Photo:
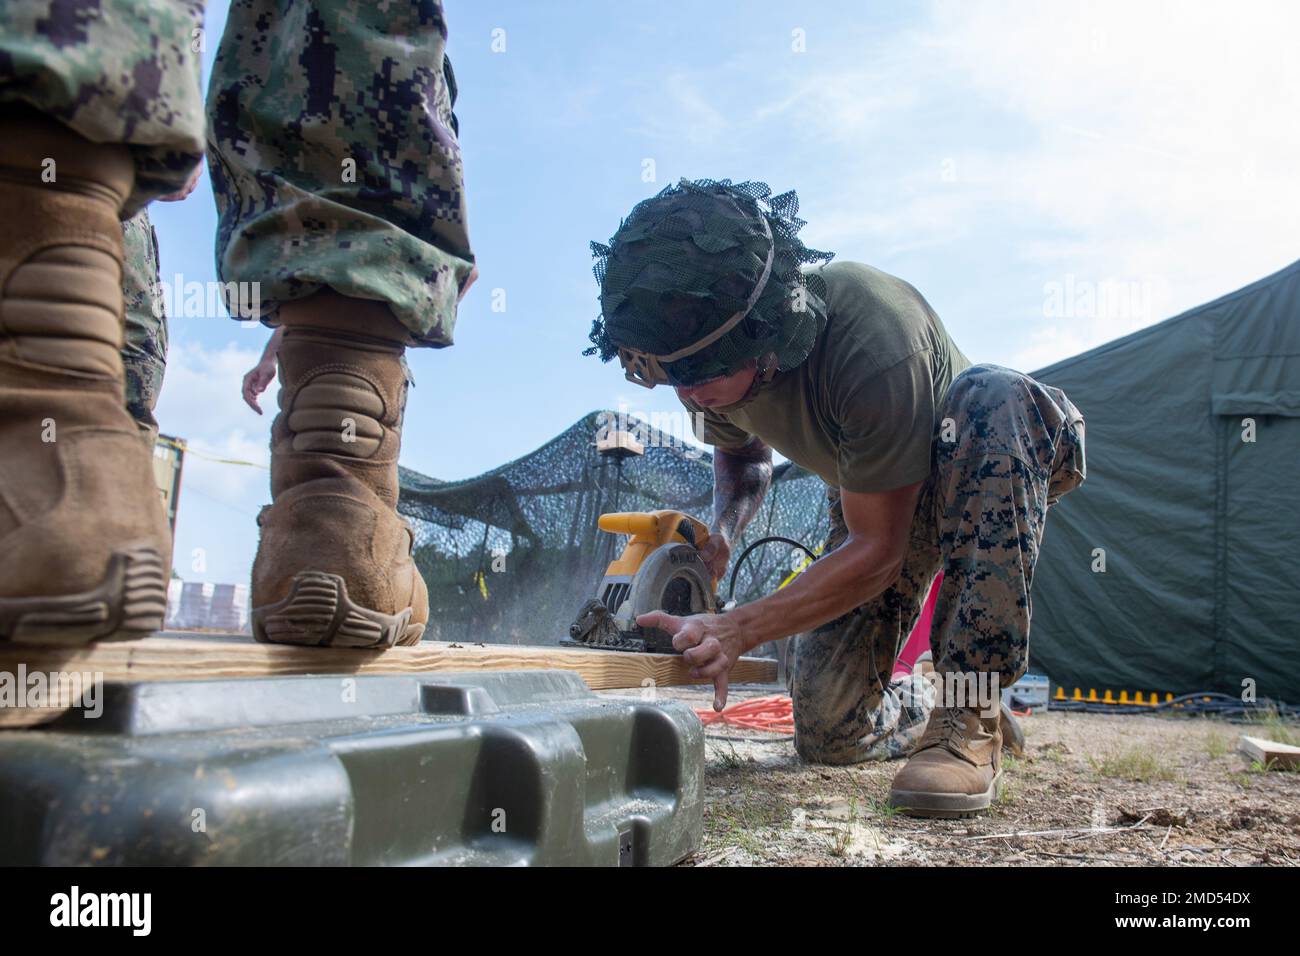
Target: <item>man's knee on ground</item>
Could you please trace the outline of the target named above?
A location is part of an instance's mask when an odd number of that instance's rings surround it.
[[[847,742],[840,740],[834,740],[824,735],[800,732],[796,727],[795,742],[796,752],[803,761],[812,764],[843,766],[865,762],[869,757],[864,753],[864,749],[855,741]]]

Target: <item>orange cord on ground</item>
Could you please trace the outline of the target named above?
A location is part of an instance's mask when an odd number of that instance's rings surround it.
[[[726,707],[720,712],[707,708],[696,708],[696,713],[704,725],[719,724],[730,724],[747,729],[790,734],[794,733],[792,699],[784,694],[746,700]]]
[[[754,698],[726,707],[720,712],[707,708],[696,708],[695,712],[704,725],[721,724],[730,724],[748,729],[789,734],[794,734],[792,699],[784,694],[765,697]],[[1012,711],[1018,717],[1030,716],[1032,710]]]

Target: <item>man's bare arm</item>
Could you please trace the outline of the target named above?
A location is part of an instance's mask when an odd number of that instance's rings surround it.
[[[743,634],[746,651],[768,641],[815,628],[846,613],[881,594],[897,578],[907,551],[910,528],[920,488],[920,482],[882,493],[840,493],[848,537],[840,547],[813,563],[790,586],[735,610],[727,615]]]
[[[906,556],[910,529],[920,489],[920,482],[881,493],[840,492],[848,536],[839,548],[815,562],[788,587],[724,614],[699,614],[683,618],[659,611],[638,616],[637,623],[645,627],[660,627],[673,634],[673,644],[692,668],[691,675],[713,679],[715,687],[714,708],[721,711],[726,702],[729,672],[741,655],[765,642],[811,629],[833,620],[879,595],[897,578]]]
[[[713,458],[714,476],[713,528],[732,540],[741,533],[759,509],[770,485],[773,470],[771,449],[755,436],[747,445],[737,449],[717,449]]]
[[[700,554],[716,582],[723,580],[731,555],[731,544],[754,516],[761,505],[771,481],[772,471],[772,453],[756,436],[746,445],[737,449],[716,449],[714,456],[714,513],[710,537],[700,549]]]

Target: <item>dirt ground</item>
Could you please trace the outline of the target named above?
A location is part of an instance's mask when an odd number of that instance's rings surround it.
[[[1003,795],[988,814],[967,820],[929,820],[904,817],[886,806],[890,782],[901,761],[845,767],[808,766],[795,755],[791,737],[719,725],[706,726],[705,829],[702,847],[683,866],[804,865],[808,866],[989,864],[1002,865],[1300,865],[1300,773],[1263,769],[1235,751],[1242,732],[1300,745],[1300,727],[1293,721],[1249,725],[1217,719],[1102,715],[1045,711],[1021,719],[1026,737],[1026,754],[1007,760]],[[671,688],[659,692],[698,707],[710,706],[711,688]],[[728,703],[775,690],[734,689]]]

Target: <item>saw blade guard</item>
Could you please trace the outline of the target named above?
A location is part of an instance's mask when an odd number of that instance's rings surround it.
[[[717,605],[708,570],[695,547],[687,544],[672,544],[657,549],[648,556],[631,580],[627,597],[618,607],[611,609],[622,628],[629,629],[635,627],[636,617],[647,612],[659,610],[678,616],[717,612]]]
[[[707,525],[679,511],[664,510],[653,512],[604,514],[599,518],[599,527],[606,532],[631,536],[622,553],[608,567],[595,599],[586,602],[570,630],[570,643],[603,648],[673,653],[670,635],[661,629],[637,627],[635,618],[650,611],[662,610],[678,616],[717,612],[716,584],[697,550],[710,537]]]

